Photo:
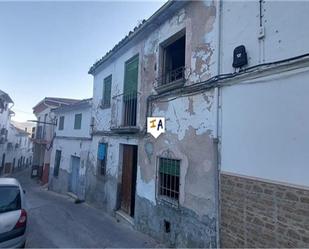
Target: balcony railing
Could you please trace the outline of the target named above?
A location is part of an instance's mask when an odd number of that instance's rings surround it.
[[[111,130],[121,133],[134,133],[138,131],[139,130],[137,126],[137,108],[139,100],[139,93],[134,91],[135,92],[124,93],[113,97],[113,105],[112,107],[115,115],[112,117]]]
[[[179,68],[172,70],[164,72],[162,76],[158,78],[158,86],[163,86],[165,85],[175,83],[173,82],[184,81],[185,79],[185,67],[179,67]]]

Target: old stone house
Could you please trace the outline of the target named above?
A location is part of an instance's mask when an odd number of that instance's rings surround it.
[[[93,140],[90,151],[89,164],[92,174],[86,175],[90,184],[86,191],[86,200],[103,207],[112,214],[129,222],[136,228],[174,246],[213,247],[309,247],[308,180],[308,129],[307,101],[308,85],[308,51],[307,16],[309,4],[304,2],[251,1],[247,2],[214,1],[169,1],[151,17],[130,33],[90,69],[89,73],[94,76],[93,107]],[[148,116],[166,117],[166,132],[156,139],[146,133],[146,120]]]
[[[88,72],[94,76],[93,107],[93,140],[90,156],[93,175],[88,175],[90,184],[85,199],[103,207],[109,212],[130,223],[137,229],[174,246],[197,247],[216,247],[218,243],[218,185],[216,111],[217,92],[215,88],[192,95],[190,91],[191,87],[217,74],[218,45],[218,37],[215,31],[218,24],[217,2],[203,1],[170,1],[126,37],[99,61],[94,64]],[[166,118],[166,132],[156,139],[146,133],[146,116],[161,116]]]
[[[86,186],[85,177],[87,168],[87,164],[91,141],[91,113],[92,99],[84,99],[76,102],[72,104],[56,108],[52,110],[55,120],[57,120],[57,126],[55,129],[55,135],[52,148],[50,164],[51,171],[49,177],[49,189],[57,192],[64,193],[70,192],[77,196],[78,199],[83,200],[85,199],[85,190]]]

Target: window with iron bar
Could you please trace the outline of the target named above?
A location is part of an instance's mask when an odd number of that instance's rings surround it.
[[[158,178],[159,176],[158,192],[159,198],[167,201],[174,202],[178,202],[179,198],[180,175],[180,160],[165,158],[159,158],[159,167]]]
[[[102,104],[102,108],[109,108],[111,104],[111,93],[112,79],[112,75],[109,76],[104,79],[103,94]]]

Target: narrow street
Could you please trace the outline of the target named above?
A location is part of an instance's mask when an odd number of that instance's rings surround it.
[[[107,215],[101,210],[91,207],[86,204],[75,204],[70,197],[60,195],[44,189],[35,182],[36,181],[30,178],[30,170],[25,170],[14,175],[20,182],[26,191],[27,204],[29,221],[28,226],[28,237],[26,247],[31,248],[49,248],[68,247],[73,248],[118,247],[133,247],[137,248],[144,247],[158,247],[157,243],[149,237],[140,233],[125,225],[117,222],[114,218]]]

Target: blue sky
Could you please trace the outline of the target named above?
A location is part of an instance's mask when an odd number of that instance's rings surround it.
[[[0,89],[8,93],[15,102],[13,109],[16,113],[14,120],[23,121],[34,118],[32,111],[33,106],[46,96],[54,97],[87,98],[92,96],[92,76],[87,74],[89,68],[96,60],[100,58],[137,25],[138,21],[145,19],[152,15],[159,7],[163,5],[165,1],[142,1],[134,2],[130,1],[96,2],[58,2],[0,2]]]

